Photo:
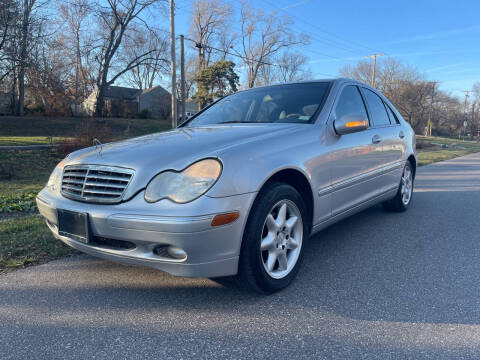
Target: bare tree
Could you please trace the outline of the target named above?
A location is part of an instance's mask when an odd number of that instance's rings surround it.
[[[96,99],[95,114],[100,117],[103,113],[103,105],[105,93],[108,87],[116,81],[120,76],[146,62],[153,60],[155,49],[151,49],[135,56],[119,68],[113,68],[114,59],[118,54],[126,33],[133,25],[140,26],[144,23],[140,16],[145,10],[157,2],[166,0],[108,0],[108,7],[99,6],[98,15],[101,22],[101,42],[95,55],[98,65],[98,71],[96,81],[97,90],[96,95]],[[111,70],[115,70],[113,76],[109,74]]]
[[[22,17],[20,32],[20,46],[18,62],[18,108],[17,112],[20,117],[24,115],[25,87],[25,71],[27,64],[27,51],[29,44],[29,40],[31,40],[30,34],[32,25],[32,19],[35,9],[36,0],[23,0]]]
[[[224,61],[228,58],[238,39],[238,34],[235,32],[230,31],[232,30],[222,30],[218,36],[218,47],[220,51],[220,55],[221,55],[218,60],[220,61]]]
[[[313,76],[307,66],[307,58],[298,52],[285,51],[275,60],[269,60],[273,65],[265,65],[261,67],[257,78],[257,82],[262,85],[267,85],[277,83],[283,83],[311,79]]]
[[[19,10],[17,4],[14,0],[4,0],[0,5],[0,84],[2,84],[4,79],[12,72],[11,46],[14,35],[15,26],[18,20],[19,14]]]
[[[193,95],[196,91],[195,86],[195,78],[197,74],[197,64],[198,66],[197,59],[192,55],[186,57],[185,66],[185,95],[186,99],[191,99]],[[181,96],[181,91],[180,76],[177,76],[177,81],[178,81],[176,89],[177,89],[177,96],[180,100]]]
[[[375,82],[377,88],[381,91],[387,94],[397,87],[400,82],[407,81],[423,81],[423,76],[416,69],[403,63],[396,59],[390,58],[385,58],[378,61],[377,66]],[[339,72],[341,76],[358,80],[369,85],[371,77],[371,63],[367,60],[360,60],[357,64],[353,65],[348,64],[341,68]]]
[[[141,89],[153,88],[155,80],[159,78],[162,74],[168,73],[169,69],[169,61],[168,57],[169,53],[169,43],[167,38],[156,31],[143,29],[139,28],[132,32],[131,36],[126,37],[125,41],[123,62],[127,65],[131,60],[137,58],[153,49],[154,50],[150,55],[151,60],[146,61],[139,63],[128,72],[126,80],[132,85]]]
[[[56,45],[64,49],[66,55],[70,60],[70,66],[73,70],[71,76],[67,81],[72,84],[67,89],[77,104],[83,100],[92,89],[93,81],[91,70],[87,66],[89,53],[92,49],[93,40],[91,37],[91,32],[88,28],[93,23],[91,18],[93,7],[90,0],[71,0],[68,4],[61,2],[59,10],[65,31],[60,32],[57,41]]]
[[[35,108],[48,114],[59,115],[64,115],[69,114],[70,110],[70,94],[65,87],[69,84],[68,79],[70,75],[70,60],[64,56],[62,47],[55,44],[55,40],[49,38],[45,38],[34,45],[29,52],[29,65],[26,69],[25,73],[27,81],[25,86],[28,91],[30,104]]]
[[[301,80],[305,80],[312,76],[309,70],[306,69],[307,59],[305,56],[298,52],[293,53],[289,52],[284,52],[278,61],[278,65],[280,80],[282,82],[289,82]]]
[[[196,42],[198,50],[198,69],[200,70],[208,66],[211,62],[212,48],[218,45],[227,50],[233,43],[235,36],[232,37],[231,32],[227,27],[231,21],[232,11],[232,5],[222,0],[195,0],[193,3],[193,9],[191,15],[191,21],[190,34]],[[223,60],[227,56],[223,56]]]
[[[480,82],[476,82],[473,86],[472,88],[473,96],[475,100],[475,102],[480,103]]]
[[[248,88],[254,87],[259,72],[262,67],[267,64],[268,59],[273,58],[283,49],[297,45],[304,44],[307,40],[306,36],[297,38],[290,29],[290,20],[285,17],[280,17],[277,13],[265,14],[262,10],[252,8],[247,2],[243,2],[241,10],[241,53],[247,70]]]

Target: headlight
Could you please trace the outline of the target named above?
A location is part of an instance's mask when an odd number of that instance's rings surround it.
[[[63,173],[63,168],[65,164],[65,160],[62,160],[55,168],[51,174],[48,181],[46,186],[52,190],[54,191],[61,186],[62,175]]]
[[[145,201],[152,203],[167,198],[178,203],[186,203],[194,200],[204,194],[215,184],[221,173],[222,167],[220,162],[214,159],[204,159],[193,164],[180,172],[170,171],[166,171],[159,174],[154,177],[147,186],[145,193]]]

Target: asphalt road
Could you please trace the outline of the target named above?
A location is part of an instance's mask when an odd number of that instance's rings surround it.
[[[155,270],[123,266],[85,256],[78,256],[13,272],[0,276],[0,359],[188,359],[278,358],[331,359],[457,359],[480,359],[480,153],[418,169],[414,200],[409,212],[401,214],[384,213],[380,206],[367,210],[324,231],[311,239],[303,266],[296,280],[287,290],[268,297],[259,296],[224,287],[210,280],[177,278]]]

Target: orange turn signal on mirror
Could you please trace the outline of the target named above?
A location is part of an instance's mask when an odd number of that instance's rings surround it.
[[[212,219],[211,225],[212,227],[224,225],[231,223],[237,220],[239,216],[239,212],[229,212],[231,213],[226,213],[217,215]]]
[[[346,128],[357,127],[367,126],[367,121],[363,120],[365,121],[355,121],[347,122],[345,125]]]

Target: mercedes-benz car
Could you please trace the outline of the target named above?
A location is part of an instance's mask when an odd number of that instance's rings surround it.
[[[238,92],[218,100],[175,129],[123,141],[94,146],[71,153],[55,167],[46,186],[37,196],[38,209],[55,237],[80,251],[109,260],[153,267],[174,275],[191,277],[232,278],[240,284],[262,293],[271,293],[286,287],[297,274],[310,237],[331,224],[379,202],[389,211],[405,211],[411,202],[417,160],[414,132],[387,98],[375,89],[354,80],[336,79],[268,86]]]

